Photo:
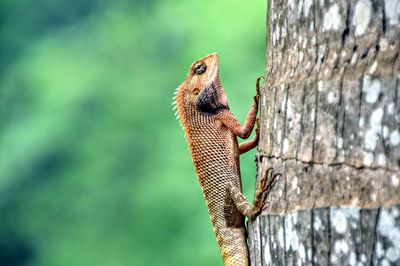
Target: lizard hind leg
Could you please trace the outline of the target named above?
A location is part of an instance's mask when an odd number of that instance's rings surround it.
[[[237,209],[245,216],[250,219],[254,219],[261,213],[263,205],[264,200],[267,195],[270,191],[274,184],[280,174],[272,175],[272,167],[266,171],[265,175],[261,178],[259,184],[255,193],[254,202],[253,206],[249,203],[241,191],[239,187],[235,186],[231,183],[228,184],[227,188],[230,195]]]

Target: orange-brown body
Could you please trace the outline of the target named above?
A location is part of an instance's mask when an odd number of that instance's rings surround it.
[[[184,83],[177,89],[176,101],[177,114],[184,128],[192,158],[203,193],[217,240],[225,265],[249,265],[245,231],[245,217],[254,218],[261,212],[262,202],[268,187],[266,177],[262,179],[255,194],[254,207],[243,197],[239,163],[239,155],[255,147],[258,143],[259,133],[257,128],[255,138],[238,146],[237,137],[248,138],[255,125],[258,108],[258,81],[257,85],[257,94],[246,119],[245,125],[242,127],[229,110],[227,99],[219,79],[219,62],[217,54],[211,54],[193,63]]]

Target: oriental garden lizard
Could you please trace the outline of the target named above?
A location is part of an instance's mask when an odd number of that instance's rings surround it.
[[[259,78],[256,85],[257,92],[243,127],[240,124],[230,111],[225,93],[219,78],[219,60],[218,55],[213,53],[193,63],[185,80],[176,91],[175,99],[176,113],[184,129],[192,159],[198,177],[221,253],[225,265],[248,265],[249,261],[246,240],[245,217],[253,219],[261,213],[264,199],[279,174],[273,175],[271,169],[268,169],[257,185],[254,198],[253,206],[248,202],[242,193],[242,188],[239,161],[239,155],[256,147],[259,139],[259,132],[257,116],[259,97]],[[247,140],[253,129],[257,119],[256,135],[252,140],[238,144],[237,137]]]

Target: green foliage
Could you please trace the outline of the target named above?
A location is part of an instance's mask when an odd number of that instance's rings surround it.
[[[212,52],[219,52],[221,64],[221,79],[230,100],[231,109],[242,122],[252,102],[256,77],[262,74],[264,65],[265,2],[219,1],[110,1],[50,1],[7,0],[0,2],[0,50],[2,54],[0,65],[0,265],[222,265],[221,259],[183,135],[175,119],[171,106],[173,91],[183,81],[191,63]],[[255,173],[254,152],[242,157],[242,172],[246,195],[252,199]]]

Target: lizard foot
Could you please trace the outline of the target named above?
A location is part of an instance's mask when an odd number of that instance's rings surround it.
[[[254,200],[254,205],[253,203],[254,208],[253,211],[255,216],[257,216],[262,211],[265,199],[278,179],[282,174],[279,173],[273,174],[273,168],[268,168],[264,176],[260,179],[258,188],[257,188]]]

